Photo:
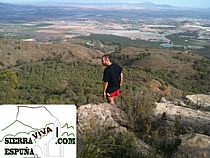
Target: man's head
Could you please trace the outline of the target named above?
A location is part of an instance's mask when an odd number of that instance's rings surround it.
[[[108,55],[103,55],[101,59],[102,63],[104,66],[108,66],[112,64]]]

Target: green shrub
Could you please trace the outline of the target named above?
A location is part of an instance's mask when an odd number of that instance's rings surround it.
[[[4,104],[13,103],[16,101],[15,99],[17,95],[16,89],[15,88],[17,87],[18,83],[17,77],[15,72],[11,70],[5,70],[0,72],[0,104]]]
[[[136,139],[134,134],[130,133],[116,133],[108,131],[104,131],[96,134],[96,133],[89,136],[88,136],[82,140],[82,144],[84,144],[80,150],[82,150],[79,155],[80,158],[137,158],[142,154],[138,152],[136,144]]]

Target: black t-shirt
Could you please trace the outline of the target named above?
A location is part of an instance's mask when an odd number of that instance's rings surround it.
[[[112,65],[107,66],[104,71],[103,77],[103,81],[106,82],[108,82],[108,86],[106,92],[106,93],[110,93],[115,91],[119,89],[120,89],[120,75],[122,71],[122,69],[119,65],[115,64],[110,64]]]

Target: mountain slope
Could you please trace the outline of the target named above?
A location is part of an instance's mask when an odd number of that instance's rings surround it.
[[[24,63],[26,63],[43,60],[44,59],[49,59],[58,58],[64,61],[69,62],[77,60],[84,60],[89,61],[95,63],[100,61],[97,59],[101,57],[103,53],[97,50],[94,50],[83,47],[75,44],[67,43],[61,43],[47,44],[35,42],[26,42],[14,40],[1,39],[0,37],[0,69],[5,68],[8,66],[20,65]]]
[[[91,19],[100,19],[102,14],[104,19],[113,19],[117,20],[125,18],[138,20],[141,17],[149,18],[175,18],[186,17],[193,18],[210,19],[210,13],[208,9],[204,9],[200,10],[201,9],[185,8],[179,8],[167,5],[158,5],[151,3],[129,4],[118,5],[110,3],[111,4],[103,5],[92,4],[84,5],[77,4],[61,5],[56,5],[52,6],[48,5],[15,5],[0,3],[0,20],[3,21],[17,22],[21,22],[25,21],[26,22],[40,20],[64,20],[68,19],[74,20],[78,20],[82,17],[83,18],[89,18],[91,15]]]

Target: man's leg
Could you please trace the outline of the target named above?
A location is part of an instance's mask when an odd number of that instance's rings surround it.
[[[107,99],[108,103],[113,104],[111,105],[115,104],[115,97],[113,97],[107,96]]]

